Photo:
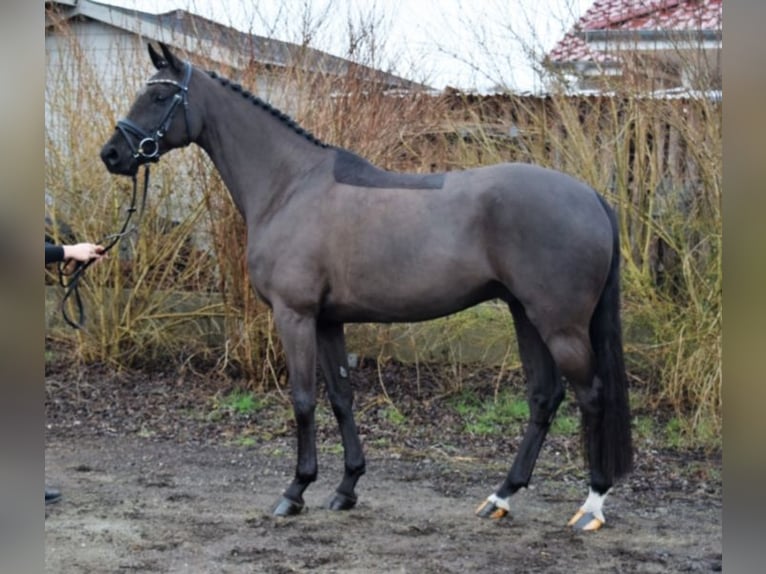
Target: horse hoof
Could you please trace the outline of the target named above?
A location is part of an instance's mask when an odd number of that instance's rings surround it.
[[[595,531],[600,529],[604,525],[604,521],[595,516],[593,513],[580,510],[572,517],[568,523],[568,526],[572,527],[577,530],[586,531]]]
[[[498,506],[495,503],[488,499],[483,502],[476,510],[476,515],[482,518],[488,518],[496,520],[502,519],[508,515],[508,510]]]
[[[304,507],[303,501],[297,502],[283,496],[277,503],[273,511],[273,516],[278,517],[294,516],[299,514],[303,511]]]
[[[327,504],[327,508],[334,511],[338,511],[349,510],[355,507],[358,498],[354,495],[349,496],[339,492],[335,492],[334,494]]]

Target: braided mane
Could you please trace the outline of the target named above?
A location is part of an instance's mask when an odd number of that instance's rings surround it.
[[[215,71],[206,71],[211,78],[218,80],[223,86],[227,87],[240,94],[245,98],[249,100],[257,106],[266,111],[279,120],[289,128],[309,141],[323,148],[331,147],[319,139],[310,132],[301,126],[292,118],[287,114],[281,111],[262,99],[243,88],[243,86],[217,74]]]

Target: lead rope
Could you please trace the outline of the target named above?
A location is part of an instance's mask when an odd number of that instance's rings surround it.
[[[81,329],[85,321],[84,307],[79,290],[79,283],[85,271],[96,259],[92,259],[86,262],[78,262],[72,272],[65,271],[65,262],[60,262],[58,266],[58,273],[59,283],[65,290],[60,307],[64,319],[72,328]],[[128,231],[128,225],[133,215],[136,211],[137,188],[138,186],[136,174],[132,175],[133,185],[131,204],[127,211],[127,216],[119,232],[105,237],[100,243],[109,242],[105,245],[102,253],[106,253],[110,250],[126,235],[137,229],[135,224],[132,229]],[[144,211],[149,181],[149,166],[147,165],[144,171],[143,191],[139,215],[139,222]],[[67,303],[70,297],[74,297],[74,301],[77,311],[77,321],[72,320],[67,311]]]

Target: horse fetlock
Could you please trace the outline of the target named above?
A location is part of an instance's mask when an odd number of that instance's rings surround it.
[[[316,467],[309,470],[299,469],[296,473],[294,481],[298,485],[301,492],[307,487],[311,484],[317,480],[318,475],[318,471]]]
[[[366,463],[364,460],[359,464],[345,464],[345,472],[346,476],[356,478],[360,477],[366,473]]]

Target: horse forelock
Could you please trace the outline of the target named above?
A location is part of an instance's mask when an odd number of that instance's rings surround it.
[[[299,124],[293,118],[249,91],[240,84],[220,75],[214,71],[207,71],[207,74],[213,79],[217,80],[222,86],[227,87],[253,103],[256,106],[269,113],[284,124],[288,128],[317,146],[324,148],[330,147],[329,145],[318,138]]]

